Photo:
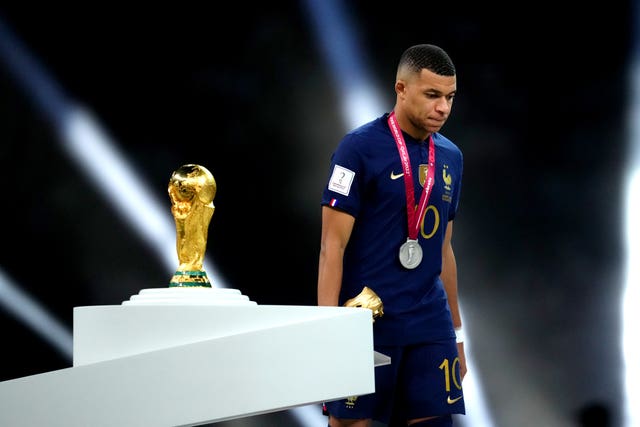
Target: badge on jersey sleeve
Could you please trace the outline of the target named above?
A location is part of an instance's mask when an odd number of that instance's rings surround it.
[[[355,172],[343,167],[338,165],[334,165],[333,172],[329,181],[328,188],[330,190],[348,196],[350,191],[351,185],[355,176]]]

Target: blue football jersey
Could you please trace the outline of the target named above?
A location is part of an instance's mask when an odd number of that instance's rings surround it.
[[[423,259],[415,269],[404,268],[399,262],[399,249],[409,236],[406,193],[402,164],[396,143],[387,123],[388,113],[346,134],[332,154],[327,183],[323,191],[321,203],[346,212],[355,218],[354,228],[345,252],[343,277],[339,304],[357,295],[367,286],[377,293],[384,305],[384,315],[374,321],[374,340],[377,345],[400,345],[444,339],[454,336],[452,321],[443,285],[439,277],[442,264],[442,245],[448,221],[454,219],[458,208],[462,180],[463,158],[461,150],[451,141],[438,132],[432,135],[435,147],[435,181],[418,232],[418,242],[422,249]],[[429,141],[419,141],[403,132],[412,170],[415,204],[420,200],[428,166]]]

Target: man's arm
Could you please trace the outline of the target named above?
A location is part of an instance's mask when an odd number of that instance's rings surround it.
[[[355,220],[353,216],[337,209],[323,205],[322,210],[322,228],[319,261],[317,294],[319,306],[338,306],[343,270],[343,255],[351,234]]]
[[[462,322],[458,299],[457,274],[457,266],[451,240],[453,231],[453,221],[449,221],[447,227],[443,244],[443,249],[442,258],[443,262],[441,276],[447,296],[453,322],[454,328],[462,328]],[[467,370],[463,343],[461,341],[458,345],[458,349],[460,361],[460,370],[461,378],[463,378]]]

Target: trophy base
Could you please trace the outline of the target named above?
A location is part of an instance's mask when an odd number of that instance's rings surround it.
[[[211,305],[220,306],[224,305],[229,306],[257,305],[257,303],[251,300],[238,289],[226,288],[201,287],[191,286],[190,287],[154,288],[143,289],[137,294],[131,296],[129,300],[122,302],[122,305]]]
[[[185,271],[177,270],[174,274],[169,284],[169,287],[203,287],[210,288],[212,287],[210,282],[205,271]]]

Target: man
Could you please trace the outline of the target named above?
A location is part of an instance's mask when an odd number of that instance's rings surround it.
[[[396,102],[392,111],[348,133],[340,142],[331,158],[328,183],[322,195],[322,225],[318,280],[318,304],[322,306],[344,305],[364,291],[371,292],[381,299],[383,314],[373,320],[374,349],[391,357],[391,365],[375,367],[375,393],[326,403],[330,427],[368,427],[373,419],[387,424],[392,420],[402,420],[402,425],[438,427],[453,426],[451,414],[465,413],[462,383],[467,368],[461,334],[462,322],[457,297],[457,268],[452,243],[453,221],[457,211],[462,181],[463,157],[459,148],[439,132],[449,116],[456,91],[456,70],[448,54],[441,48],[426,43],[409,47],[400,58],[395,82]]]

